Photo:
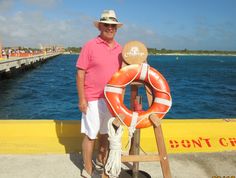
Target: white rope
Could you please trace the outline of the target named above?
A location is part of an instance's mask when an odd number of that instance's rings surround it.
[[[127,146],[129,150],[131,146],[131,140],[133,136],[136,129],[138,117],[138,115],[139,117],[138,112],[133,112],[132,114],[132,118],[130,126],[128,128],[128,142],[125,147],[127,148]]]
[[[110,150],[109,154],[108,159],[105,166],[105,171],[109,178],[118,178],[121,171],[121,155],[122,149],[121,139],[123,132],[123,127],[121,126],[119,126],[117,130],[115,130],[112,124],[115,118],[113,116],[108,122],[108,135],[109,135],[108,139],[110,144],[109,145]]]
[[[129,135],[132,139],[133,135],[134,131],[135,133],[136,127],[136,126],[139,114],[138,116],[138,112],[133,112],[132,114],[132,118],[131,123],[129,129]]]
[[[146,63],[142,63],[140,76],[139,79],[143,81],[144,81],[148,73],[149,67],[150,66]]]

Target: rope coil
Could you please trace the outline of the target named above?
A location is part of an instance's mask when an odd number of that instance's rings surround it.
[[[117,130],[114,129],[113,124],[112,124],[115,119],[115,117],[112,117],[108,122],[108,135],[109,135],[108,139],[110,144],[109,145],[110,150],[107,162],[105,166],[105,171],[109,178],[118,178],[121,171],[121,159],[122,147],[121,140],[123,132],[123,127],[121,126],[119,126]]]

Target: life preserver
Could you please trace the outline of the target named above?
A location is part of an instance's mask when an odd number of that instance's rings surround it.
[[[172,101],[168,84],[165,78],[156,70],[145,63],[141,64],[134,64],[126,66],[122,68],[117,72],[113,75],[111,79],[106,86],[104,92],[108,105],[113,116],[117,116],[122,113],[125,117],[122,121],[126,126],[131,127],[140,128],[144,128],[148,127],[152,125],[152,123],[148,117],[152,114],[157,114],[158,118],[162,119],[169,110],[172,104]],[[124,105],[122,95],[124,88],[132,82],[141,80],[145,84],[150,86],[152,90],[153,96],[153,102],[151,106],[145,111],[134,111],[130,110]]]

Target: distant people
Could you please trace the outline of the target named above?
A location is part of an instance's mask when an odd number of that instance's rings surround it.
[[[6,54],[6,53],[4,49],[1,50],[2,56],[2,57],[7,55]]]
[[[12,50],[8,49],[6,51],[6,56],[8,60],[11,52],[11,51]]]
[[[84,168],[82,172],[82,176],[88,178],[92,176],[93,168],[92,158],[95,140],[98,136],[99,145],[97,158],[95,162],[95,166],[103,169],[107,158],[108,148],[108,134],[107,122],[112,117],[106,105],[104,94],[104,88],[114,73],[120,69],[122,62],[121,54],[122,48],[120,44],[116,42],[114,38],[117,31],[122,25],[117,19],[114,10],[104,10],[99,21],[95,21],[94,24],[100,32],[100,35],[89,41],[84,45],[78,58],[76,66],[77,68],[77,87],[79,99],[78,107],[82,113],[81,126],[81,132],[85,134],[82,143],[82,153],[84,165]]]

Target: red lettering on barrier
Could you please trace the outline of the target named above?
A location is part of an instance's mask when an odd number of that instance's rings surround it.
[[[199,137],[199,139],[201,139],[205,141],[208,147],[211,147],[210,140],[210,138],[202,139],[204,138]]]
[[[212,147],[210,138],[205,138],[199,137],[199,139],[194,139],[190,140],[186,139],[178,140],[169,140],[170,146],[170,147],[174,149],[175,148],[189,148],[193,147],[195,148]],[[218,139],[218,144],[219,142],[220,146],[226,147],[230,147],[231,146],[236,147],[236,139],[235,137],[231,138],[224,138],[222,137]]]
[[[181,143],[183,147],[188,148],[192,145],[191,144],[189,140],[182,140]]]
[[[229,140],[232,146],[236,146],[236,138],[229,138]]]
[[[169,141],[171,148],[178,148],[179,146],[178,142],[175,140],[169,140]]]
[[[199,139],[197,140],[192,140],[193,145],[195,148],[197,144],[198,147],[202,147],[201,141]]]
[[[195,139],[189,140],[186,139],[177,141],[178,140],[169,140],[170,146],[172,148],[178,148],[182,146],[184,148],[192,148],[190,147],[198,148],[196,147],[201,148],[205,146],[210,147],[211,147],[210,138],[203,138],[199,137],[199,139]]]
[[[225,138],[220,138],[219,141],[220,144],[225,147],[229,145],[228,144]]]
[[[224,138],[220,138],[219,141],[220,145],[224,146],[225,147],[232,146],[236,146],[236,138],[227,138],[229,139]]]

